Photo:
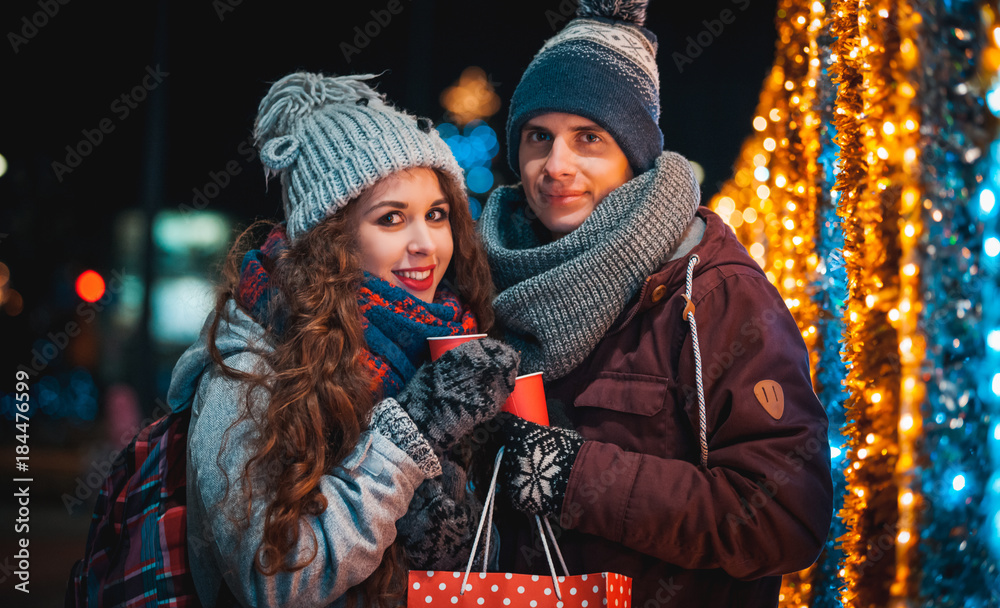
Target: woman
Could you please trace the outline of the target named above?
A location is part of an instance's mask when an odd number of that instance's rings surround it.
[[[296,72],[275,83],[260,105],[254,133],[267,173],[280,174],[286,222],[272,227],[262,247],[244,252],[253,230],[246,231],[229,255],[224,285],[198,342],[185,353],[172,373],[170,403],[192,403],[188,451],[188,546],[199,597],[207,607],[231,601],[253,606],[398,605],[404,596],[406,567],[452,567],[451,556],[468,556],[481,505],[465,490],[464,463],[455,463],[449,452],[477,423],[493,417],[513,387],[518,355],[493,339],[469,342],[426,365],[426,337],[487,331],[492,323],[489,273],[466,205],[461,172],[448,148],[426,120],[418,120],[391,107],[363,82],[370,76],[331,77]]]

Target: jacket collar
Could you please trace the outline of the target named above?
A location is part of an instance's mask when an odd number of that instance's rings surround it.
[[[611,334],[620,330],[636,315],[657,306],[662,305],[685,286],[688,261],[692,255],[699,255],[699,262],[693,271],[696,277],[713,267],[727,263],[737,263],[745,265],[748,261],[757,268],[756,264],[750,258],[732,230],[720,216],[706,207],[700,207],[695,215],[705,221],[705,231],[701,241],[682,257],[666,262],[655,272],[646,278],[637,298],[625,309],[607,333]]]

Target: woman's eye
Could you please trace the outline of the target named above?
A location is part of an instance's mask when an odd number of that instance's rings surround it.
[[[437,208],[431,210],[428,214],[428,219],[432,221],[440,221],[447,220],[449,216],[447,211],[443,209]]]
[[[397,224],[402,221],[398,212],[394,212],[383,215],[376,221],[381,225],[389,226]]]

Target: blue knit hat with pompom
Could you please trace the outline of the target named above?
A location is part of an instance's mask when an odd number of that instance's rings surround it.
[[[658,124],[660,112],[658,67],[655,58],[657,47],[656,35],[644,28],[648,0],[580,0],[576,16],[556,35],[547,41],[528,66],[512,97],[507,124],[508,161],[513,171],[519,175],[519,144],[523,125],[532,118],[550,112],[575,114],[592,120],[610,133],[627,158],[634,172],[638,174],[650,169],[663,149],[663,136]]]
[[[461,186],[464,180],[462,171],[449,148],[427,119],[414,117],[391,106],[364,82],[376,76],[368,74],[336,77],[298,71],[275,82],[260,103],[254,129],[255,140],[268,176],[280,173],[288,236],[293,241],[344,206],[378,181],[398,171],[418,167],[441,169]]]

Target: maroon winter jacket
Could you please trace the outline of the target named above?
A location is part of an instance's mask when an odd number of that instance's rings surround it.
[[[573,467],[563,507],[559,543],[571,574],[612,571],[633,577],[633,606],[776,607],[781,575],[808,567],[817,558],[827,538],[833,506],[827,417],[811,386],[807,351],[797,327],[784,302],[728,226],[714,212],[702,207],[697,214],[707,222],[703,239],[686,257],[667,263],[654,273],[593,351],[575,370],[544,387],[551,409],[561,408],[586,440]],[[525,515],[506,511],[496,518],[501,534],[501,570],[545,574],[549,568],[540,543]],[[708,470],[700,467],[699,419],[692,335],[682,316],[687,263],[691,254],[698,254],[692,292],[702,359],[707,415]]]

